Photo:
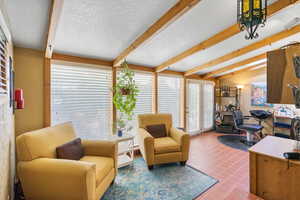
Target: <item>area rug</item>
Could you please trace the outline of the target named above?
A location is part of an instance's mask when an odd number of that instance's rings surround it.
[[[145,161],[141,158],[137,158],[134,162],[133,166],[129,166],[119,169],[115,182],[107,191],[104,195],[101,200],[190,200],[194,199],[218,182],[217,180],[189,166],[181,166],[177,163],[154,166],[154,169],[148,171]]]
[[[234,135],[221,135],[223,136],[218,136],[218,141],[227,146],[244,151],[248,151],[249,146],[241,142],[241,140],[246,139],[246,136]]]

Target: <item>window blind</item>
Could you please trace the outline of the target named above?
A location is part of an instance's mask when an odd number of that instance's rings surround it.
[[[112,80],[111,78],[112,74],[111,70],[103,69],[99,67],[73,66],[52,64],[51,69],[51,125],[53,125],[70,121],[72,122],[78,136],[83,138],[94,139],[101,137],[104,134],[110,134],[112,129],[111,117],[112,109],[112,97],[111,86]]]
[[[202,81],[202,95],[201,112],[203,113],[201,118],[202,120],[202,130],[205,131],[209,130],[213,128],[214,107],[214,83],[210,81]]]
[[[188,80],[187,103],[187,113],[188,115],[187,120],[188,130],[189,134],[193,135],[194,134],[198,134],[204,131],[207,131],[213,128],[214,106],[214,83],[210,81],[204,81]]]
[[[174,127],[180,127],[181,125],[180,117],[181,115],[181,94],[181,88],[182,78],[180,77],[159,75],[158,78],[158,109],[159,113],[168,113],[172,114],[173,124]]]
[[[188,85],[188,95],[189,95],[187,99],[188,99],[187,109],[188,121],[188,130],[191,134],[200,130],[200,84],[191,82],[189,82]]]
[[[152,113],[152,104],[153,92],[152,88],[153,84],[153,76],[151,73],[135,72],[135,74],[134,78],[135,82],[138,87],[139,91],[137,98],[136,107],[134,111],[134,116],[132,122],[131,120],[131,124],[133,128],[131,132],[130,133],[134,135],[138,134],[137,133],[138,123],[137,117],[139,114],[143,114]]]
[[[1,28],[0,30],[0,94],[7,94],[8,87],[8,83],[7,79],[8,75],[7,63],[8,59],[7,54],[7,41],[5,36]]]

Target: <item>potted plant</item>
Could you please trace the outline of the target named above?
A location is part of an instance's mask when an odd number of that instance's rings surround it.
[[[116,108],[118,112],[118,116],[116,124],[114,127],[118,132],[118,136],[122,136],[123,131],[128,131],[132,130],[133,127],[131,126],[129,122],[133,119],[134,112],[133,112],[136,106],[136,98],[138,94],[139,91],[134,79],[134,71],[128,68],[126,61],[121,64],[121,70],[118,75],[115,87],[113,89],[114,94],[113,101],[114,105]]]

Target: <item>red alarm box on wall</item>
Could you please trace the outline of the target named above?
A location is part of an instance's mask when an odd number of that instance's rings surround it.
[[[18,109],[24,109],[24,100],[23,93],[23,89],[15,89],[15,100],[14,98],[15,102],[15,108]]]

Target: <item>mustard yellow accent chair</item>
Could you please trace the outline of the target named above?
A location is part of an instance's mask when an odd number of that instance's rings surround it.
[[[141,153],[147,164],[149,169],[152,169],[154,164],[159,164],[175,162],[179,162],[184,166],[189,157],[190,137],[186,132],[177,129],[172,126],[172,118],[171,114],[143,114],[138,116],[138,121],[139,127],[137,136]],[[152,137],[150,133],[145,130],[148,125],[156,125],[158,124],[165,124],[167,132],[167,137],[156,138]]]
[[[104,141],[94,141],[82,140],[82,144],[86,155],[80,160],[68,160],[56,158],[56,147],[66,143],[76,138],[71,122],[63,124],[34,131],[23,134],[17,137],[16,143],[17,147],[18,164],[17,167],[19,177],[23,188],[26,200],[99,200],[115,178],[117,173],[117,146],[114,142]]]

